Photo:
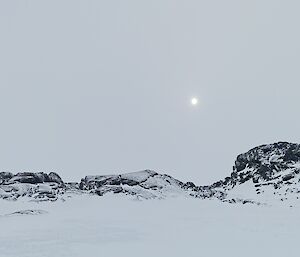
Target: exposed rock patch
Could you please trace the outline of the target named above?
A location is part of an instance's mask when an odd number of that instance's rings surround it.
[[[46,214],[49,212],[42,210],[21,210],[19,211],[14,212],[12,213],[4,215],[7,216],[16,216],[31,215],[37,215]]]
[[[254,148],[247,152],[238,156],[235,163],[231,176],[215,183],[211,187],[212,190],[222,191],[228,195],[232,192],[247,197],[257,198],[246,194],[248,193],[245,190],[247,184],[247,189],[250,190],[255,188],[256,195],[260,195],[259,199],[266,195],[273,195],[273,199],[276,197],[283,201],[295,196],[300,193],[300,145],[283,142],[273,144],[264,145]]]
[[[65,185],[63,181],[58,174],[52,172],[48,174],[41,172],[36,173],[28,172],[16,173],[18,174],[14,175],[12,173],[2,172],[0,174],[0,198],[11,200],[15,200],[21,197],[29,197],[34,200],[41,201],[53,201],[57,200],[59,195],[65,193]]]

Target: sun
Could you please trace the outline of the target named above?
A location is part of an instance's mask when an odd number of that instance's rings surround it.
[[[199,98],[194,97],[192,98],[191,99],[191,104],[194,106],[198,105],[199,100],[197,99]]]

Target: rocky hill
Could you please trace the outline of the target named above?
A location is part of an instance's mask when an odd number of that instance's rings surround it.
[[[83,179],[81,181],[79,185],[79,189],[102,196],[107,193],[120,193],[128,195],[133,195],[139,198],[151,199],[152,198],[161,198],[172,195],[176,195],[185,192],[182,189],[183,182],[177,180],[170,176],[166,175],[159,174],[153,171],[149,170],[143,171],[124,174],[117,175],[95,176],[87,176]]]
[[[213,184],[210,189],[214,191],[219,191],[224,193],[227,199],[249,199],[261,202],[267,202],[275,200],[283,201],[297,199],[299,198],[300,188],[300,145],[283,142],[272,144],[264,145],[254,148],[247,152],[238,156],[235,163],[231,176]]]
[[[156,198],[161,199],[178,196],[189,197],[194,197],[202,199],[218,199],[225,202],[236,203],[269,203],[273,201],[279,201],[281,202],[297,200],[300,196],[300,145],[283,142],[272,144],[259,146],[237,157],[233,170],[230,176],[211,185],[205,186],[197,186],[192,182],[184,183],[168,175],[149,170],[123,174],[115,175],[87,176],[78,183],[65,183],[58,174],[52,172],[48,174],[41,172],[37,173],[25,172],[15,174],[4,172],[0,172],[0,198],[6,199],[15,200],[21,197],[26,197],[34,201],[54,201],[75,194],[92,194],[103,196],[107,193],[131,196],[138,199],[152,199]]]
[[[65,199],[65,196],[71,196],[75,194],[94,194],[99,196],[103,196],[107,193],[131,196],[137,199],[163,199],[169,197],[181,196],[186,197],[195,197],[204,199],[214,197],[214,195],[208,187],[197,187],[192,182],[184,183],[166,174],[160,174],[154,171],[148,170],[136,172],[117,175],[85,176],[80,183],[65,183],[58,174],[52,172],[48,174],[42,172],[38,173],[26,172],[14,174],[4,172],[0,173],[0,198],[11,200],[15,200],[21,197],[26,197],[34,201],[54,201],[60,199]]]

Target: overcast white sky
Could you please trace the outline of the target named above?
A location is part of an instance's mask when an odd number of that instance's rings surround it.
[[[300,1],[261,0],[241,1],[224,0],[204,1],[200,0],[102,1],[77,0],[25,1],[0,1],[0,171],[57,171],[67,180],[78,180],[87,174],[102,174],[135,171],[148,168],[167,173],[183,181],[192,180],[199,184],[209,184],[230,174],[236,155],[260,144],[281,141],[300,142],[299,98],[300,94],[300,38],[299,34],[300,14]],[[192,96],[198,96],[201,104],[196,108],[192,108],[189,101]]]

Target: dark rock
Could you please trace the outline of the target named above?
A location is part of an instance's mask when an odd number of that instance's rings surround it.
[[[0,179],[7,180],[7,179],[11,179],[13,176],[13,174],[9,172],[0,172]]]
[[[125,179],[121,179],[120,183],[119,184],[119,185],[122,184],[124,185],[135,186],[139,184],[139,182],[133,180]]]
[[[34,184],[43,183],[44,181],[43,177],[40,174],[28,172],[21,172],[23,173],[18,173],[10,179],[10,182],[14,182],[25,183]]]
[[[6,182],[13,177],[13,174],[9,172],[0,172],[0,185]]]
[[[54,172],[50,172],[48,176],[49,181],[44,180],[46,181],[44,182],[54,182],[59,184],[63,184],[64,183],[60,176],[56,173]]]
[[[287,181],[292,179],[296,176],[293,174],[288,174],[282,177],[283,182],[284,181]]]
[[[17,182],[22,183],[37,184],[47,182],[54,182],[59,184],[63,184],[63,182],[59,175],[53,172],[52,171],[49,175],[45,173],[41,172],[36,173],[28,172],[20,172],[22,173],[18,173],[9,179],[8,183],[13,183]]]
[[[272,171],[269,166],[265,165],[261,165],[258,169],[257,171],[260,176],[265,180],[269,180],[271,178],[272,172]]]
[[[185,183],[182,187],[186,189],[189,189],[196,188],[196,185],[192,182],[189,182]]]

